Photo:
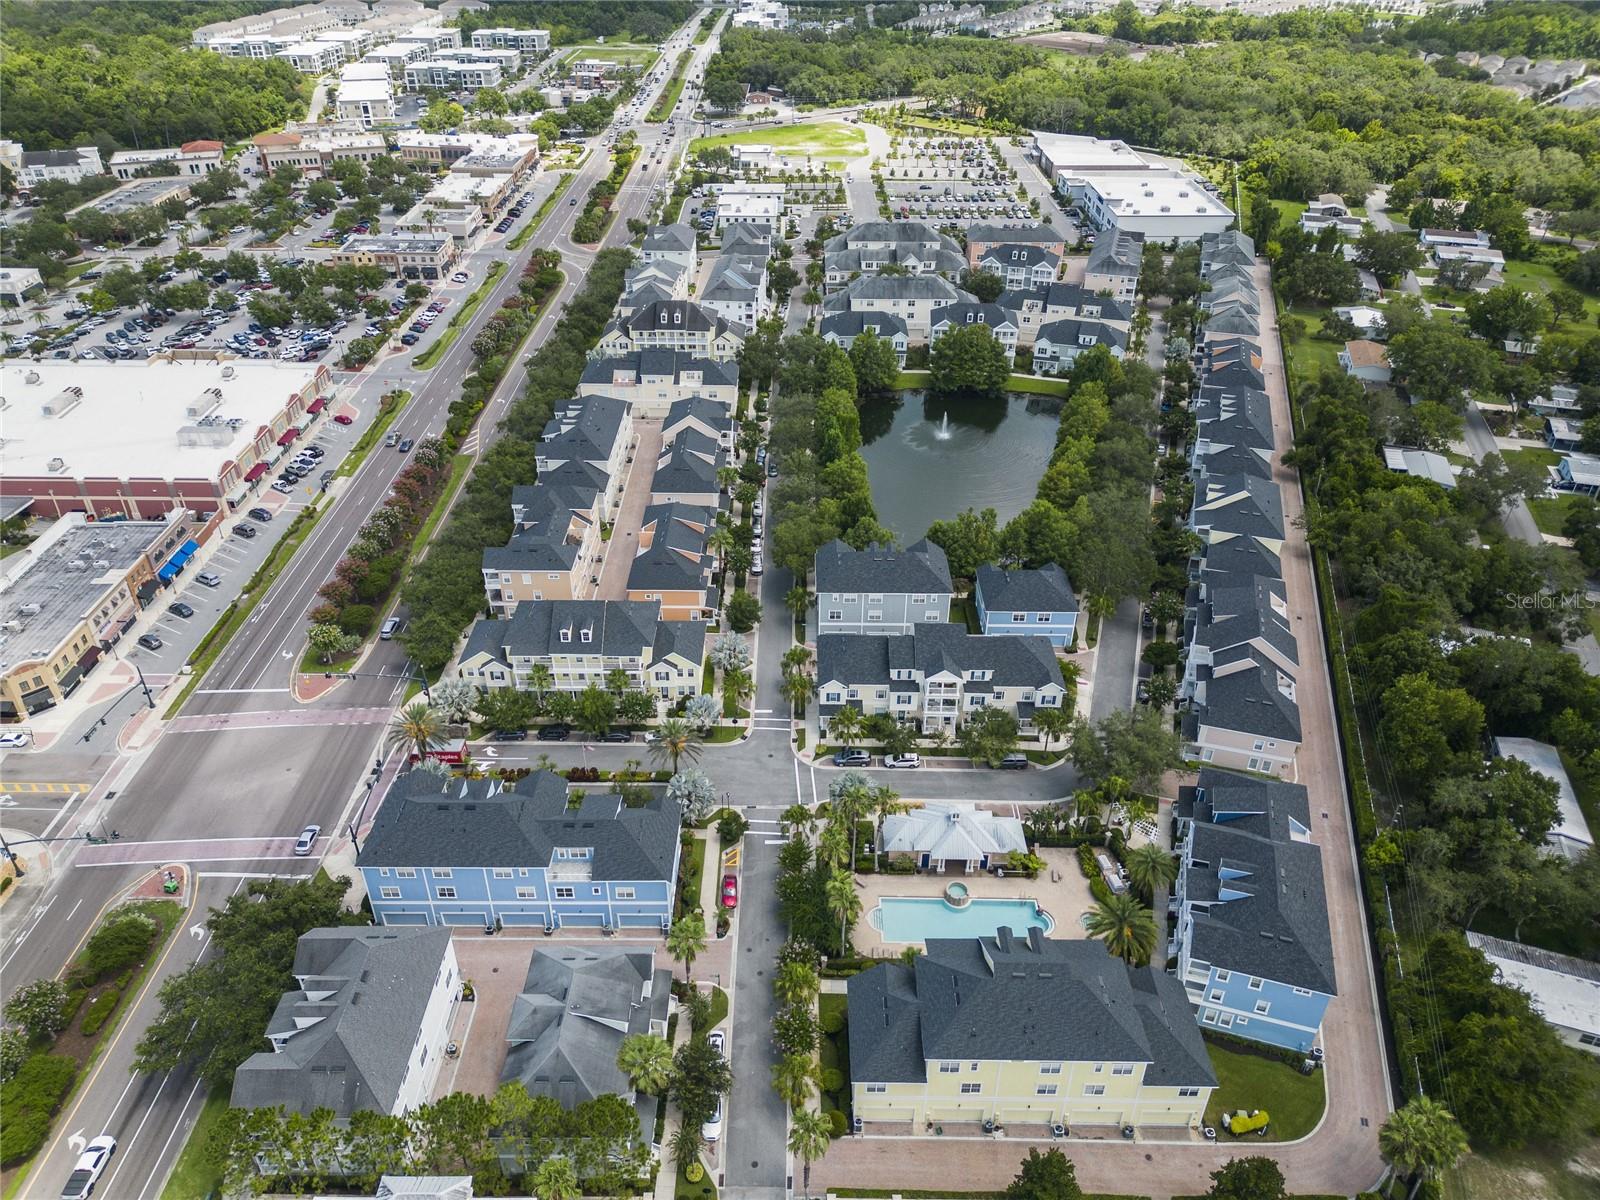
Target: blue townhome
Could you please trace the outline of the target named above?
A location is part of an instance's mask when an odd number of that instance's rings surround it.
[[[514,926],[666,929],[670,922],[678,869],[681,814],[676,803],[659,795],[641,807],[629,808],[615,794],[592,792],[572,809],[565,779],[543,770],[509,785],[498,779],[449,779],[415,769],[398,779],[386,796],[357,858],[377,924],[390,925]]]
[[[985,635],[1009,635],[1022,633],[1046,637],[1055,648],[1068,648],[1074,643],[1080,611],[1073,588],[1064,570],[1052,562],[1035,570],[1008,570],[990,565],[980,566],[976,574],[974,598],[981,632]]]
[[[1177,971],[1202,1026],[1305,1053],[1311,1050],[1336,985],[1320,848],[1311,840],[1307,792],[1299,785],[1203,769],[1195,786],[1182,788],[1174,811],[1182,864],[1171,905],[1178,927],[1168,953],[1178,957]]]

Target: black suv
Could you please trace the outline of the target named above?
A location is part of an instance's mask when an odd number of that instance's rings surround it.
[[[540,728],[537,735],[539,741],[567,741],[571,735],[571,730],[569,726],[558,724],[552,724]]]

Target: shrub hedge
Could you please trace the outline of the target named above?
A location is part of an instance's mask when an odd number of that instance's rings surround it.
[[[25,1160],[37,1152],[47,1138],[53,1116],[72,1086],[79,1067],[71,1056],[42,1054],[31,1055],[11,1079],[0,1085],[0,1165],[8,1166]]]

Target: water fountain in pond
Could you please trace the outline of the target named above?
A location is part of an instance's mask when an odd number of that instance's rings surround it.
[[[942,416],[941,421],[938,427],[935,431],[935,438],[940,441],[948,441],[951,436],[948,411],[945,411]]]

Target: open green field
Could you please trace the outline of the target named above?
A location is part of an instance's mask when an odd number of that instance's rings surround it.
[[[1264,1138],[1246,1137],[1247,1145],[1260,1141],[1293,1141],[1308,1134],[1320,1121],[1327,1101],[1320,1071],[1306,1076],[1282,1061],[1222,1045],[1207,1038],[1206,1047],[1219,1083],[1205,1112],[1204,1123],[1217,1129],[1219,1142],[1235,1141],[1222,1127],[1220,1117],[1226,1111],[1265,1109],[1272,1119]]]
[[[1506,283],[1527,291],[1546,293],[1558,287],[1567,286],[1553,266],[1541,262],[1507,261],[1503,274]],[[1593,324],[1600,311],[1600,298],[1590,293],[1583,293],[1585,302],[1585,313],[1584,324]]]
[[[690,152],[694,153],[720,146],[763,144],[793,156],[805,155],[832,160],[844,160],[864,157],[867,152],[867,139],[862,129],[839,122],[819,122],[784,126],[768,126],[696,139],[690,144]]]
[[[627,66],[636,65],[647,71],[659,56],[659,48],[651,45],[626,43],[586,43],[569,48],[565,53],[566,62],[581,59],[592,59],[615,62]]]
[[[1489,1156],[1471,1153],[1443,1177],[1445,1200],[1502,1200],[1511,1196],[1530,1200],[1593,1200],[1600,1177],[1600,1139],[1586,1138],[1577,1145],[1560,1150],[1550,1149],[1499,1152]]]
[[[1527,500],[1529,511],[1541,533],[1556,535],[1560,535],[1568,512],[1585,498],[1573,494],[1565,494],[1549,499],[1538,498]]]

